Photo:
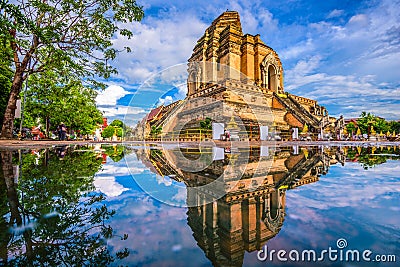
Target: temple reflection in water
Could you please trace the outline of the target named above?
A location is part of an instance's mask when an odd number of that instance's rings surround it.
[[[339,163],[344,164],[346,158],[343,149],[336,147],[328,148],[306,148],[292,147],[275,149],[266,147],[254,147],[245,149],[215,148],[188,148],[171,150],[143,149],[137,151],[137,156],[154,172],[163,177],[169,177],[177,181],[184,182],[187,188],[188,224],[191,228],[195,239],[214,266],[242,266],[245,251],[251,252],[260,249],[270,239],[277,235],[283,224],[285,217],[285,195],[287,190],[295,189],[300,186],[318,181],[320,176],[326,174],[331,164]]]

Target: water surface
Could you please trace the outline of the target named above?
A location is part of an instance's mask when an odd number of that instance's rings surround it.
[[[275,256],[274,260],[260,261],[257,256],[259,249],[292,251],[338,249],[337,239],[344,239],[348,245],[341,250],[372,250],[372,258],[377,255],[395,255],[398,263],[400,259],[400,206],[399,147],[290,147],[278,148],[262,147],[240,148],[173,148],[163,150],[149,147],[135,148],[120,146],[61,146],[49,149],[9,151],[1,151],[0,185],[1,189],[0,250],[1,264],[14,266],[27,265],[74,266],[90,265],[101,266],[111,265],[146,266],[364,266],[397,266],[396,262],[330,261],[327,257],[323,262],[279,261]]]

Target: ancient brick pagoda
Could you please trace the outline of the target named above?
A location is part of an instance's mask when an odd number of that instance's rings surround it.
[[[187,95],[185,99],[166,106],[160,106],[152,110],[142,121],[136,129],[136,137],[140,139],[154,138],[154,133],[151,134],[151,129],[161,129],[156,136],[174,140],[198,140],[202,135],[201,131],[196,131],[199,127],[199,122],[208,117],[214,122],[221,122],[227,125],[233,121],[239,125],[240,130],[242,139],[249,140],[260,139],[260,126],[267,126],[270,132],[278,132],[281,136],[289,138],[291,134],[291,129],[296,128],[302,130],[306,128],[315,135],[323,131],[340,132],[343,124],[329,117],[325,107],[318,105],[317,101],[284,92],[283,67],[278,55],[273,49],[265,44],[258,35],[243,34],[238,12],[228,11],[220,15],[206,30],[204,34],[198,41],[189,60],[188,67]]]

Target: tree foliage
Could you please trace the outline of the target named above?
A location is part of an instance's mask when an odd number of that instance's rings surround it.
[[[124,123],[120,120],[116,119],[115,120],[114,119],[110,125],[113,126],[123,128],[125,127]]]
[[[161,126],[157,127],[156,126],[152,126],[151,128],[150,135],[154,137],[155,137],[161,134],[162,132],[162,128]]]
[[[108,126],[103,130],[101,135],[102,135],[103,138],[110,138],[114,135],[115,131],[115,128],[112,126],[110,125]]]
[[[385,133],[389,131],[391,132],[395,131],[395,132],[399,133],[400,127],[400,123],[395,121],[388,121],[373,114],[368,112],[368,113],[364,111],[365,112],[362,112],[359,119],[357,119],[357,124],[363,134],[368,134],[372,126],[374,130],[378,133],[380,132]]]
[[[393,151],[391,147],[378,147],[380,148],[374,147],[350,147],[346,155],[349,160],[356,161],[361,164],[364,169],[368,169],[384,163],[388,160],[400,160],[400,150]]]
[[[9,47],[5,41],[4,42],[4,38],[0,43],[0,126],[2,125],[4,114],[7,104],[11,86],[12,78],[13,73],[12,72],[10,58],[11,60],[11,51]]]
[[[357,128],[353,122],[351,122],[347,124],[346,127],[348,133],[351,134],[355,134],[357,130]]]
[[[27,78],[27,74],[41,73],[47,71],[52,71],[63,76],[65,71],[77,79],[81,79],[94,85],[99,85],[98,77],[108,78],[111,74],[116,73],[116,69],[109,64],[116,56],[118,52],[112,45],[112,37],[117,34],[131,38],[133,33],[125,27],[130,22],[142,20],[144,10],[133,0],[52,0],[42,1],[32,0],[13,2],[1,0],[0,21],[0,35],[10,47],[12,52],[13,74],[13,81],[2,127],[2,137],[11,138],[13,125],[15,104],[22,87],[23,81]],[[131,48],[125,48],[129,52]]]
[[[126,154],[126,150],[125,146],[118,145],[114,145],[112,146],[104,146],[106,153],[114,162],[117,162],[124,158],[125,154]]]
[[[71,129],[78,130],[83,134],[88,134],[92,132],[98,123],[102,122],[102,113],[97,109],[95,101],[96,93],[93,89],[83,86],[80,80],[69,79],[68,77],[62,77],[51,71],[46,72],[32,76],[29,80],[30,85],[26,95],[25,114],[33,118],[39,118],[41,123],[45,126],[46,120],[50,120],[50,130],[55,130],[57,126],[62,122]]]
[[[200,123],[200,127],[201,129],[210,130],[212,129],[212,119],[208,117],[206,117],[205,120],[201,120]]]

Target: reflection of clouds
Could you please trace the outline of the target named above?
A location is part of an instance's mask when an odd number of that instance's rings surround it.
[[[125,172],[125,175],[129,175],[130,174],[134,175],[135,174],[140,174],[144,172],[149,169],[136,157],[137,156],[134,153],[130,154],[129,154],[124,157],[124,162],[121,163],[125,165],[124,166],[128,168],[128,171]]]
[[[170,186],[172,185],[172,181],[171,178],[167,177],[169,176],[164,176],[156,175],[156,179],[158,184],[164,184],[166,186]]]
[[[187,189],[183,187],[179,188],[178,189],[178,193],[172,197],[172,199],[178,201],[178,202],[182,202],[186,201],[187,197]]]
[[[126,247],[129,248],[130,256],[117,264],[132,266],[187,266],[188,259],[202,266],[209,265],[209,261],[201,250],[192,236],[192,231],[187,225],[187,209],[174,207],[160,203],[142,192],[133,191],[125,194],[114,199],[108,205],[110,209],[116,210],[115,221],[111,223],[115,233],[118,235],[129,234],[127,241],[122,241],[116,237],[107,242],[113,251],[121,250]]]
[[[394,253],[399,252],[400,229],[399,225],[398,204],[400,200],[400,179],[396,174],[399,167],[398,162],[390,161],[384,164],[365,171],[359,163],[348,163],[343,167],[336,165],[332,166],[326,176],[321,176],[318,182],[302,186],[294,190],[286,191],[286,208],[287,214],[283,228],[276,238],[268,241],[269,249],[280,248],[295,249],[293,248],[309,249],[314,248],[325,249],[329,246],[335,247],[337,238],[347,238],[350,249],[372,249],[374,253]]]
[[[110,164],[106,164],[102,166],[102,170],[95,175],[100,176],[109,176],[107,175],[119,176],[126,175],[127,172],[128,174],[128,168],[125,166],[120,166],[116,164],[112,164],[110,161]]]
[[[125,191],[129,190],[116,181],[117,177],[125,176],[129,174],[129,170],[123,161],[117,162],[109,161],[104,165],[103,165],[101,170],[95,175],[94,186],[100,191],[105,194],[109,197],[115,197],[120,195]],[[137,172],[139,173],[144,171],[146,169],[140,169],[138,168]]]
[[[129,189],[125,188],[115,180],[115,177],[111,176],[102,176],[100,177],[95,177],[95,179],[93,183],[97,190],[101,191],[103,193],[109,197],[115,197],[121,195],[123,192],[128,190]]]
[[[294,200],[306,203],[306,206],[319,209],[330,209],[334,207],[358,207],[361,205],[365,205],[371,208],[378,207],[380,203],[375,200],[382,198],[392,199],[396,193],[400,193],[399,178],[393,177],[393,172],[400,170],[400,166],[393,164],[378,166],[376,168],[365,170],[358,164],[348,164],[344,167],[334,166],[330,170],[335,179],[330,177],[330,172],[325,178],[323,175],[318,183],[299,188],[299,190],[292,191],[287,195],[288,200]]]
[[[183,199],[185,188],[180,188],[177,190],[175,186],[170,186],[166,187],[167,184],[174,185],[175,181],[168,177],[156,177],[163,181],[159,184],[154,175],[147,172],[147,168],[137,159],[135,155],[129,155],[126,159],[128,168],[123,160],[117,163],[109,162],[104,166],[108,173],[113,170],[121,174],[116,181],[123,183],[125,189],[130,189],[123,194],[107,199],[107,207],[111,210],[115,210],[116,213],[111,222],[114,233],[118,235],[128,234],[128,239],[122,242],[118,236],[107,241],[111,251],[116,252],[128,247],[131,256],[117,263],[120,265],[137,266],[147,265],[158,266],[187,266],[187,259],[191,259],[200,265],[210,265],[208,261],[192,236],[192,231],[187,225],[187,209],[174,207],[161,203],[151,197],[138,186],[137,181],[143,178],[150,185],[155,185],[157,189],[169,194],[177,200]],[[137,170],[137,174],[132,180],[128,171]],[[107,166],[112,164],[112,168]]]

